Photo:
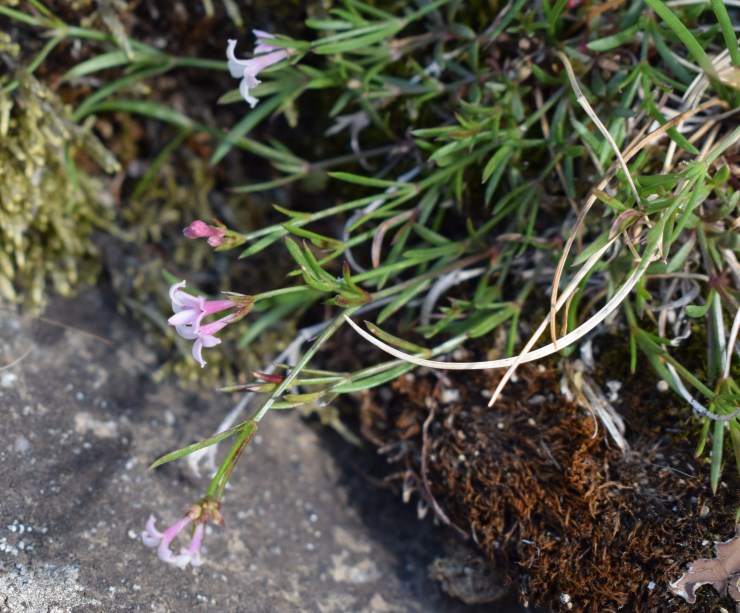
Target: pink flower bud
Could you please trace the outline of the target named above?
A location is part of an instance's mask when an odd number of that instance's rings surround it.
[[[223,244],[225,240],[224,238],[226,231],[224,228],[211,226],[200,220],[195,220],[187,227],[183,229],[183,233],[186,238],[190,239],[207,238],[209,246],[217,247]]]

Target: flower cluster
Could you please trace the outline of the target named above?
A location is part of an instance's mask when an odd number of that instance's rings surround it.
[[[174,314],[167,322],[174,327],[179,335],[187,340],[195,340],[191,353],[195,359],[203,368],[207,364],[202,357],[202,349],[217,346],[222,341],[214,335],[229,324],[239,320],[251,310],[254,301],[252,297],[235,294],[230,294],[230,298],[225,300],[208,300],[202,295],[196,297],[183,291],[186,284],[184,280],[171,286],[169,292]],[[235,307],[233,312],[217,320],[203,324],[203,320],[206,316],[224,311]]]
[[[250,94],[250,89],[254,88],[262,82],[256,76],[264,69],[287,58],[292,54],[292,50],[281,48],[278,43],[268,44],[260,41],[276,38],[271,34],[263,31],[252,30],[258,41],[254,51],[255,57],[249,60],[241,60],[236,58],[234,53],[237,42],[236,40],[228,40],[228,45],[226,53],[228,61],[228,68],[232,77],[242,79],[239,89],[242,96],[252,109],[260,101]]]
[[[155,526],[155,518],[153,514],[148,519],[145,530],[141,534],[142,541],[148,547],[157,548],[158,557],[163,561],[183,569],[189,564],[193,566],[199,566],[203,564],[200,550],[205,530],[205,524],[210,519],[222,526],[224,522],[220,513],[220,503],[210,498],[206,497],[191,506],[183,517],[168,528],[163,532],[159,532]],[[179,554],[175,554],[170,548],[171,543],[177,535],[192,523],[194,527],[191,540],[187,547],[182,547]]]

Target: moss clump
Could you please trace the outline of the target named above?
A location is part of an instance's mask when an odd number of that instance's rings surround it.
[[[26,72],[18,71],[15,75],[0,82],[0,299],[13,303],[23,302],[33,307],[43,306],[49,287],[63,295],[69,295],[80,279],[93,280],[95,268],[92,257],[95,251],[91,236],[93,226],[105,224],[112,216],[111,202],[105,202],[102,182],[94,179],[80,167],[83,163],[90,167],[96,165],[108,172],[118,171],[118,163],[88,129],[73,122],[69,111],[51,91]]]
[[[739,483],[737,475],[729,470],[714,495],[702,464],[693,457],[694,444],[674,435],[677,409],[670,409],[670,397],[657,392],[651,370],[641,367],[619,392],[619,410],[625,419],[631,454],[624,456],[590,414],[560,395],[558,370],[523,364],[493,409],[486,408],[483,394],[498,385],[502,372],[448,373],[443,382],[430,375],[410,374],[395,381],[391,400],[371,391],[364,399],[361,412],[363,437],[388,454],[389,463],[402,467],[387,480],[403,481],[405,492],[416,488],[424,502],[445,512],[437,517],[470,534],[506,583],[519,589],[522,600],[549,611],[599,611],[690,612],[691,607],[668,590],[669,583],[680,577],[687,561],[712,556],[712,540],[723,541],[733,536]],[[699,611],[730,610],[730,600],[711,590],[701,590]]]

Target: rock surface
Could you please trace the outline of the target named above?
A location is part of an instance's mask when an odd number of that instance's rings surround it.
[[[512,611],[520,609],[496,605],[474,608],[449,599],[428,576],[427,568],[439,551],[430,525],[417,522],[412,509],[351,471],[327,446],[327,438],[292,413],[270,415],[236,471],[224,501],[225,528],[207,529],[204,566],[182,570],[164,565],[139,539],[148,515],[154,513],[159,529],[179,518],[185,506],[203,495],[207,478],[198,479],[179,461],[151,473],[146,467],[155,457],[209,434],[231,405],[231,399],[206,391],[196,396],[171,380],[156,384],[148,374],[158,365],[150,350],[136,337],[136,326],[117,314],[100,292],[90,292],[73,301],[56,303],[43,318],[21,317],[3,308],[0,332],[0,487],[4,495],[0,511],[0,611],[321,611]]]

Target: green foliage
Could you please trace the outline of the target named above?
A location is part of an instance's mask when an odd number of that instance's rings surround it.
[[[365,289],[369,298],[332,304],[382,306],[377,323],[400,317],[429,338],[440,335],[457,343],[491,334],[508,324],[507,348],[514,351],[524,299],[548,281],[544,272],[561,258],[555,232],[579,236],[580,251],[565,256],[563,269],[585,266],[612,245],[616,250],[608,266],[597,264],[576,289],[564,330],[575,331],[591,316],[595,294],[621,302],[624,271],[633,268],[629,288],[634,288],[639,316],[667,312],[690,327],[692,318],[712,317],[708,364],[728,364],[727,333],[721,320],[734,317],[738,288],[725,284],[721,270],[739,274],[727,237],[738,202],[722,152],[736,150],[738,137],[714,116],[736,100],[731,74],[718,59],[725,44],[735,64],[737,45],[721,3],[711,5],[720,26],[711,37],[693,28],[691,12],[681,15],[660,2],[647,2],[652,10],[602,14],[590,23],[589,54],[575,48],[578,38],[564,34],[584,26],[583,15],[567,11],[565,2],[533,8],[515,2],[485,30],[477,33],[455,19],[461,3],[440,3],[425,13],[393,18],[353,0],[306,24],[324,35],[309,48],[326,59],[320,68],[295,65],[265,76],[278,81],[288,74],[304,73],[304,90],[284,93],[300,110],[299,95],[314,89],[337,90],[329,116],[353,118],[356,132],[364,128],[391,139],[384,152],[393,157],[393,147],[404,147],[396,178],[349,170],[329,172],[331,178],[368,190],[369,196],[311,214],[284,211],[292,221],[246,234],[247,258],[287,233],[312,240],[313,248],[286,242],[306,284],[327,296],[339,293],[335,271],[341,258],[350,258],[352,275],[343,279]],[[726,428],[739,455],[736,397],[720,390],[735,382],[721,377],[718,366],[708,369],[719,387],[714,391],[672,357],[667,340],[647,341],[635,314],[627,310],[635,339],[662,377],[703,419],[714,420],[711,480],[717,487]],[[470,277],[477,284],[446,306],[437,304],[439,284],[464,270],[476,256],[493,262]],[[604,174],[615,179],[592,192],[605,206],[602,215],[593,213],[576,222],[568,210],[586,197],[592,178]],[[340,246],[306,231],[305,227],[349,212]],[[686,96],[695,74],[686,70],[687,60],[698,64],[707,87],[705,110],[693,111]],[[450,343],[429,351],[374,327],[376,337],[411,354],[433,355],[450,349]],[[278,181],[301,180],[311,168],[324,170],[353,161],[344,157],[312,163]],[[554,42],[575,68],[571,81],[546,49]],[[694,285],[699,304],[676,298],[677,288]],[[526,28],[528,56],[510,47],[505,52]],[[703,139],[698,127],[715,121],[717,130],[711,140]],[[371,269],[360,265],[354,256],[364,247],[370,251]],[[646,147],[642,135],[661,126],[662,137]],[[664,317],[641,324],[666,334]],[[693,399],[686,384],[706,395],[705,405]],[[639,41],[651,40],[662,61],[655,63],[651,48]],[[326,389],[327,396],[348,388],[344,383]],[[573,102],[573,93],[589,117],[584,119]],[[503,55],[510,69],[493,68]],[[354,153],[368,165],[355,140]]]
[[[706,422],[699,448],[711,439],[710,482],[719,483],[724,451],[730,445],[740,461],[740,427],[732,326],[740,305],[740,241],[736,240],[738,131],[732,113],[738,102],[738,46],[728,11],[721,2],[685,7],[654,0],[594,8],[591,4],[570,8],[565,0],[499,3],[495,15],[463,0],[365,3],[360,0],[337,0],[315,9],[295,38],[279,35],[274,43],[292,51],[290,58],[260,73],[261,84],[251,92],[261,101],[251,112],[236,91],[219,96],[221,104],[236,104],[244,115],[228,132],[155,100],[141,99],[135,86],[180,68],[224,70],[225,61],[176,57],[128,37],[68,26],[42,11],[31,17],[7,7],[0,14],[53,35],[43,57],[68,36],[95,46],[99,52],[66,72],[67,82],[106,75],[103,85],[78,103],[73,120],[117,112],[170,124],[180,132],[161,154],[166,157],[191,134],[206,134],[216,142],[209,161],[222,164],[236,148],[268,166],[272,174],[246,177],[237,194],[328,184],[323,207],[276,206],[272,222],[243,232],[239,257],[259,262],[282,247],[294,264],[282,288],[255,296],[256,306],[240,342],[249,344],[319,301],[352,312],[376,312],[375,321],[394,330],[371,329],[383,343],[424,360],[443,355],[473,339],[487,338],[509,357],[523,350],[522,330],[546,329],[571,339],[547,350],[562,350],[611,316],[610,325],[629,332],[632,361],[638,347],[679,398]],[[358,371],[310,374],[307,360],[345,321],[340,317],[328,324],[280,383],[262,381],[244,390],[270,394],[254,418],[255,423],[270,409],[330,403],[337,394],[363,390],[389,381],[413,366],[396,358]],[[681,339],[698,325],[706,327],[707,347],[700,364],[682,352]],[[258,140],[254,135],[269,121],[292,136]],[[144,196],[162,159],[143,178],[136,195]],[[435,346],[424,350],[420,339],[434,339]],[[239,441],[230,457],[239,457]]]

